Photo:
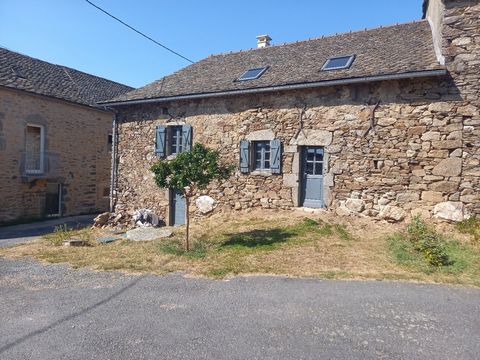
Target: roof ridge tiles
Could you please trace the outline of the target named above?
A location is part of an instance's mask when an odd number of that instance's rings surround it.
[[[261,48],[242,49],[234,51],[234,50],[227,51],[209,55],[208,57],[212,57],[232,54],[249,51],[254,51],[258,50],[260,51],[272,48],[276,48],[290,45],[301,44],[306,42],[347,35],[369,31],[373,31],[382,29],[386,29],[394,27],[407,25],[425,22],[429,22],[425,19],[418,19],[405,22],[396,23],[385,25],[381,25],[376,27],[345,31],[346,32],[340,32],[329,34],[323,34],[316,37],[310,37],[306,39],[280,43]]]

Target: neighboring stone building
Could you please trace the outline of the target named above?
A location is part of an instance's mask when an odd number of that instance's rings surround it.
[[[480,212],[480,123],[479,100],[480,62],[480,1],[432,0],[424,3],[425,19],[410,23],[342,34],[277,46],[268,46],[269,36],[259,36],[259,49],[211,56],[162,79],[108,102],[119,111],[116,130],[115,201],[117,213],[130,213],[139,208],[149,208],[166,217],[168,223],[182,223],[174,216],[182,204],[181,197],[173,192],[156,188],[149,168],[157,159],[188,149],[192,142],[200,142],[220,151],[224,160],[238,165],[237,170],[228,181],[214,184],[205,192],[218,202],[217,210],[235,210],[257,207],[286,209],[299,206],[331,208],[341,214],[356,213],[396,221],[414,213],[460,220],[466,215]]]
[[[0,47],[0,223],[21,219],[30,219],[48,216],[62,216],[104,211],[109,208],[109,197],[111,158],[112,113],[95,107],[96,102],[109,99],[127,92],[132,88],[69,68],[48,63]]]

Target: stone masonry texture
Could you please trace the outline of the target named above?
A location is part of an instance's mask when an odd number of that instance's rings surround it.
[[[46,182],[62,183],[62,215],[67,216],[108,210],[109,204],[108,190],[110,181],[111,146],[108,142],[108,136],[112,131],[112,114],[84,106],[20,91],[0,88],[0,170],[0,223],[23,218],[39,218],[45,215]],[[25,129],[27,124],[43,125],[45,132],[45,172],[34,176],[25,174],[24,158],[25,146]]]
[[[324,145],[327,161],[324,189],[327,209],[343,208],[374,217],[400,219],[409,215],[431,216],[435,205],[447,201],[462,202],[465,214],[480,214],[480,92],[480,4],[476,1],[447,1],[443,15],[442,44],[448,75],[434,78],[389,81],[264,94],[123,106],[119,106],[116,206],[116,212],[131,214],[137,208],[149,208],[168,219],[168,192],[155,186],[149,167],[157,160],[154,152],[156,124],[190,123],[193,128],[193,140],[219,150],[224,161],[236,165],[236,171],[227,181],[212,184],[204,193],[220,203],[215,211],[230,211],[255,207],[287,209],[298,205],[299,150],[302,145]],[[256,173],[242,174],[239,170],[239,140],[271,133],[281,141],[283,146],[282,173],[278,175]],[[164,116],[166,107],[170,116]]]

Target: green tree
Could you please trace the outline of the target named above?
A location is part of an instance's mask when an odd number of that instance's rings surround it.
[[[200,190],[204,189],[214,180],[220,180],[227,179],[233,170],[233,166],[227,166],[220,164],[220,157],[218,151],[213,150],[206,147],[202,144],[196,143],[193,147],[191,151],[178,153],[173,159],[164,159],[160,160],[151,167],[154,177],[156,183],[160,188],[177,189],[181,190],[185,198],[185,223],[186,227],[185,238],[185,249],[189,252],[189,208],[191,198]]]

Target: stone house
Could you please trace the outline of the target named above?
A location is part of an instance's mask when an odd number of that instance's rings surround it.
[[[41,218],[47,216],[64,216],[104,211],[109,208],[112,124],[113,113],[94,106],[96,102],[115,97],[132,90],[130,87],[59,65],[55,65],[14,52],[0,47],[0,223],[23,219]]]
[[[360,213],[372,217],[398,221],[417,213],[425,217],[435,216],[457,221],[480,211],[480,128],[479,95],[480,67],[480,5],[478,0],[430,0],[423,3],[424,19],[408,23],[340,34],[270,47],[268,36],[259,36],[256,49],[211,56],[150,84],[107,102],[119,112],[115,128],[114,204],[116,212],[130,214],[137,208],[150,208],[166,218],[167,223],[181,223],[182,198],[177,192],[157,189],[149,168],[159,158],[165,158],[189,149],[192,142],[200,142],[219,150],[224,160],[237,165],[237,169],[228,181],[213,184],[205,193],[218,202],[217,211],[231,211],[255,207],[288,209],[294,207],[324,207],[340,214]]]

